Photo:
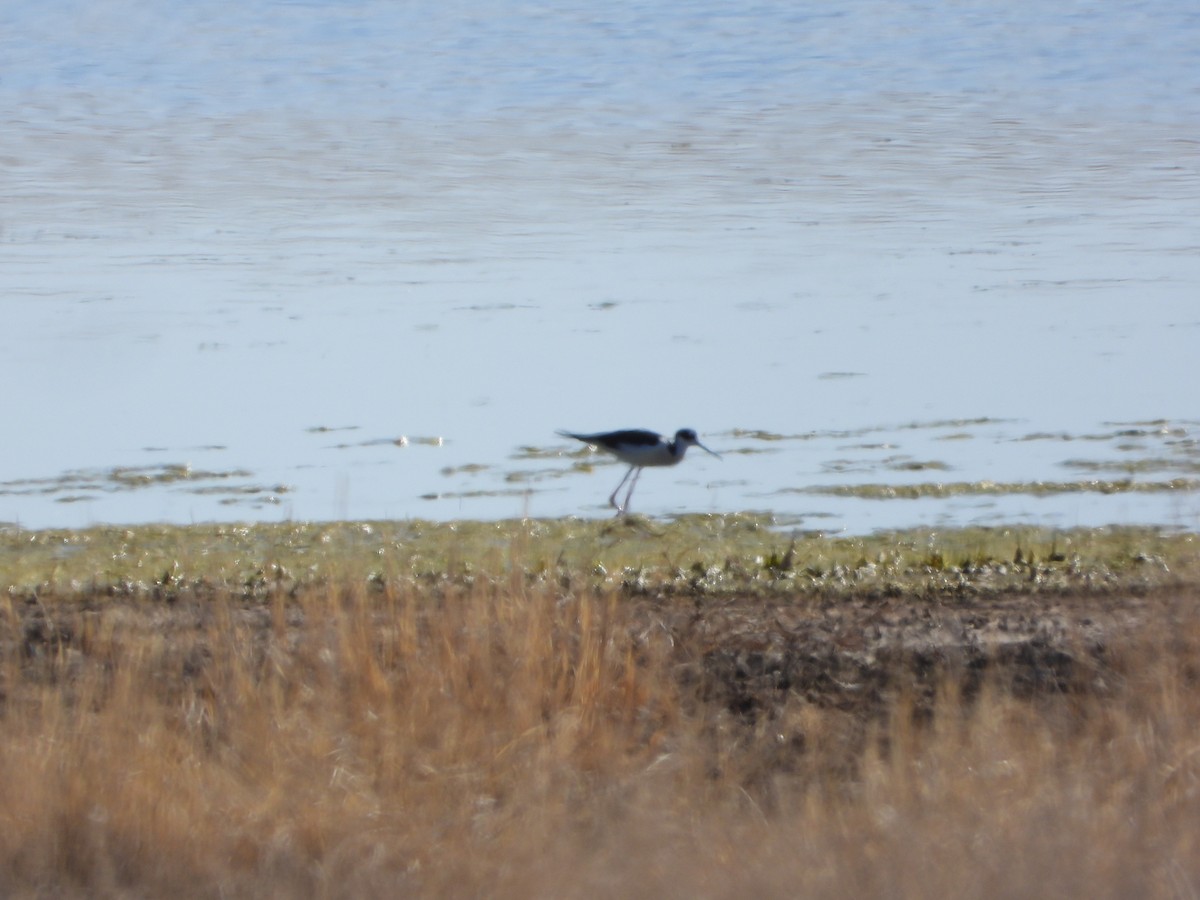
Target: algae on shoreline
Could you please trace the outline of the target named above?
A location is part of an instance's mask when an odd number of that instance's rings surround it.
[[[770,517],[749,515],[695,515],[664,523],[635,518],[607,521],[578,519],[436,522],[413,521],[111,527],[34,531],[0,527],[0,576],[9,592],[175,594],[189,587],[235,589],[248,594],[338,580],[381,583],[389,580],[434,582],[515,576],[642,593],[650,591],[703,595],[847,591],[920,592],[1022,590],[1108,585],[1146,586],[1200,578],[1200,535],[1137,527],[1050,529],[1023,526],[889,532],[866,537],[844,537],[782,530]]]

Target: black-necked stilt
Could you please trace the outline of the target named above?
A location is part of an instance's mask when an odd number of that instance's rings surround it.
[[[558,432],[561,436],[573,438],[609,452],[625,463],[629,464],[630,468],[609,498],[609,504],[614,507],[619,515],[627,511],[631,496],[642,468],[650,466],[670,466],[679,463],[683,458],[688,447],[697,446],[719,459],[720,455],[703,445],[694,430],[685,428],[677,431],[673,439],[668,441],[660,434],[646,430],[622,430],[602,433],[582,434],[563,431]],[[616,501],[617,493],[633,475],[623,503],[619,505]]]

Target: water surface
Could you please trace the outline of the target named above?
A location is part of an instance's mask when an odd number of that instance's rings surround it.
[[[1194,528],[1200,275],[1198,146],[1200,18],[1187,3],[1021,7],[993,2],[703,5],[441,3],[144,3],[49,3],[0,13],[0,159],[5,171],[0,342],[12,379],[2,405],[9,436],[0,473],[0,519],[34,526],[166,520],[597,515],[623,470],[588,466],[554,430],[695,427],[724,460],[699,455],[641,479],[633,508],[648,513],[765,509],[803,527],[859,531],[934,522],[1155,523]],[[1004,487],[888,500],[875,486],[987,484]]]

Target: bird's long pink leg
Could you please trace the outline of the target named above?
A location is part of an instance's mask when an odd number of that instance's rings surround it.
[[[609,499],[609,504],[617,510],[618,515],[624,512],[624,508],[616,503],[616,496],[629,478],[634,472],[637,467],[631,466],[614,490]],[[625,502],[628,503],[628,495]]]
[[[620,508],[620,512],[627,514],[632,494],[642,470],[642,467],[636,467],[636,471],[628,489],[623,506]]]

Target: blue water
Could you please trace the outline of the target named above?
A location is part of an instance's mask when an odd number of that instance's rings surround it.
[[[1144,521],[1198,527],[1200,502],[1191,491],[864,502],[810,492],[825,485],[937,481],[1060,481],[1109,465],[1098,477],[1119,478],[1136,456],[1160,479],[1195,476],[1200,274],[1194,211],[1200,208],[1200,11],[1193,3],[925,3],[752,4],[248,3],[143,1],[0,6],[0,149],[5,203],[0,225],[0,346],[14,385],[0,402],[8,438],[0,469],[0,519],[33,526],[171,520],[598,514],[621,470],[577,471],[554,430],[694,426],[726,459],[701,457],[642,479],[633,506],[646,514],[755,509],[830,530],[1021,520],[1070,525]]]
[[[1199,103],[1196,78],[1200,11],[1190,2],[925,3],[866,0],[832,3],[618,3],[374,2],[103,2],[12,3],[2,12],[3,92],[12,102],[172,116],[225,116],[266,111],[328,116],[400,117],[430,124],[559,111],[572,115],[558,127],[629,125],[678,120],[711,110],[752,110],[905,93],[952,98],[955,103],[998,102],[1026,111],[1096,110],[1170,121],[1193,121]]]

